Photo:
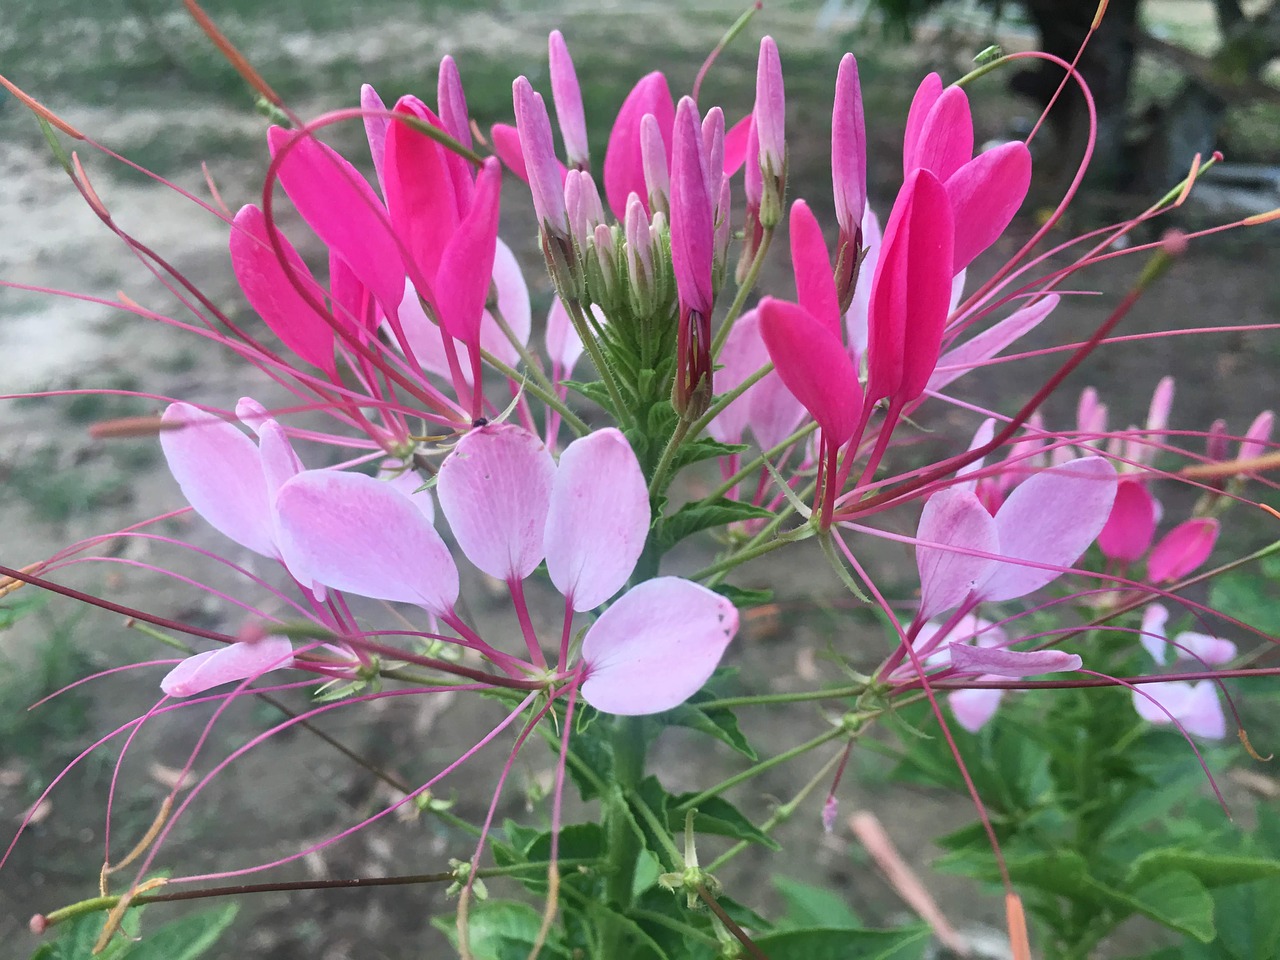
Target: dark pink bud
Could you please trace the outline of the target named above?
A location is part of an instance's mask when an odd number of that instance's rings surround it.
[[[567,214],[573,238],[580,248],[585,248],[594,233],[596,225],[602,223],[604,219],[603,208],[594,181],[588,172],[571,169],[566,176],[564,194]]]
[[[646,114],[641,121],[641,140],[642,164],[648,199],[648,210],[656,210],[669,211],[670,194],[669,151],[664,140],[656,119],[652,114]]]
[[[620,109],[611,133],[604,161],[604,183],[606,198],[616,217],[622,221],[628,196],[633,192],[643,198],[647,196],[644,173],[640,130],[642,119],[646,114],[653,114],[664,140],[665,152],[669,160],[671,152],[671,132],[674,125],[675,107],[666,78],[662,73],[655,71],[642,78],[631,91]]]
[[[1118,486],[1115,500],[1108,518],[1098,538],[1098,545],[1107,558],[1124,563],[1131,563],[1141,558],[1150,546],[1157,520],[1156,503],[1143,482],[1136,479],[1123,479]]]
[[[836,83],[832,122],[832,175],[836,214],[842,235],[853,237],[859,232],[866,203],[866,156],[865,123],[856,59],[851,53],[846,53],[840,63]]]
[[[1213,550],[1219,531],[1219,521],[1209,518],[1199,518],[1186,521],[1173,529],[1155,546],[1148,559],[1147,580],[1152,583],[1163,583],[1181,579],[1202,565]]]
[[[574,66],[562,34],[557,29],[549,35],[549,65],[553,99],[569,165],[585,169],[589,164],[587,129],[579,84]]]
[[[756,97],[754,113],[759,146],[760,167],[775,177],[783,172],[786,151],[785,136],[785,96],[781,64],[777,45],[771,36],[765,36],[761,41],[757,68]]]
[[[1227,436],[1227,422],[1221,418],[1217,418],[1210,426],[1206,436],[1206,453],[1211,461],[1220,462],[1229,459],[1229,452]]]
[[[1269,445],[1274,423],[1274,413],[1270,411],[1264,411],[1255,418],[1246,432],[1245,439],[1241,442],[1239,450],[1239,458],[1243,460],[1253,459],[1264,455]]]
[[[520,76],[513,84],[515,114],[523,155],[536,214],[542,229],[558,239],[568,239],[568,221],[564,201],[562,168],[555,155],[550,122],[542,97],[534,91],[526,77]]]
[[[673,270],[682,311],[686,308],[709,318],[714,302],[712,271],[714,238],[713,199],[709,193],[701,127],[696,106],[690,97],[681,99],[676,115],[672,161],[671,208],[670,224]]]

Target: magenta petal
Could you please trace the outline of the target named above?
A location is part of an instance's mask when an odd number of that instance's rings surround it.
[[[1138,479],[1124,478],[1118,485],[1115,499],[1110,515],[1098,539],[1099,546],[1105,556],[1112,560],[1130,564],[1142,557],[1150,545],[1156,525],[1156,503],[1143,481]]]
[[[709,191],[702,133],[696,105],[687,96],[680,100],[674,125],[670,191],[670,229],[672,268],[682,310],[691,309],[708,317],[714,304],[713,276],[713,249],[714,239],[713,198]]]
[[[452,137],[468,149],[472,148],[473,142],[470,127],[470,119],[463,86],[458,68],[453,57],[446,54],[441,60],[438,73],[437,94],[438,113],[444,127]]]
[[[360,94],[360,105],[365,114],[362,118],[373,164],[380,187],[385,191],[382,174],[384,159],[386,134],[389,118],[384,115],[388,110],[375,88],[368,84],[362,84]]]
[[[603,712],[621,715],[646,715],[675,708],[699,690],[712,674],[738,627],[738,611],[728,599],[690,581],[672,577],[661,577],[641,583],[608,608],[588,631],[581,650],[586,676],[581,688],[584,700]]]
[[[1199,518],[1186,521],[1173,529],[1154,547],[1148,559],[1147,580],[1153,583],[1161,583],[1180,579],[1193,571],[1203,564],[1213,550],[1219,531],[1219,521],[1209,518]]]
[[[299,213],[330,249],[337,252],[386,310],[393,311],[402,297],[405,272],[404,265],[380,200],[356,168],[331,148],[307,135],[272,127],[267,135],[272,156],[286,155],[279,167],[280,182]]]
[[[842,335],[841,318],[838,299],[829,252],[818,221],[804,200],[797,200],[792,204],[789,220],[791,255],[799,304],[833,334],[838,340]]]
[[[838,446],[848,441],[853,434],[862,403],[861,391],[854,366],[840,339],[800,306],[766,296],[758,305],[762,335],[776,369],[783,382],[820,425],[828,441]]]
[[[926,115],[910,154],[904,154],[904,172],[907,177],[915,169],[927,169],[939,180],[944,182],[973,157],[974,138],[971,114],[967,96],[960,87],[953,85],[943,90]]]
[[[939,390],[982,364],[1031,331],[1052,313],[1060,301],[1058,294],[1051,294],[1017,311],[942,355],[928,383],[928,390]]]
[[[546,523],[545,546],[548,575],[557,589],[572,601],[573,609],[583,611],[598,607],[624,586],[642,552],[649,530],[651,511],[645,477],[628,441],[618,429],[604,428],[576,440],[562,452],[554,481]]]
[[[983,688],[979,689],[962,689],[951,691],[948,695],[948,702],[959,724],[970,733],[976,733],[993,717],[1001,701],[1005,691],[998,688]]]
[[[996,561],[960,551],[969,550],[992,554],[1000,551],[995,521],[973,492],[960,486],[941,490],[926,501],[917,533],[916,555],[922,590],[919,618],[927,619],[958,606],[988,577]],[[925,546],[928,541],[945,546]]]
[[[518,129],[514,126],[506,124],[493,124],[490,129],[490,139],[494,152],[514,175],[528,184],[529,180]]]
[[[439,270],[434,282],[437,309],[442,328],[450,335],[478,350],[481,322],[494,272],[499,214],[499,198],[501,183],[501,164],[494,158],[487,158],[477,178],[471,208],[448,241],[439,260]]]
[[[539,439],[522,428],[509,424],[494,423],[472,430],[461,439],[439,468],[437,486],[438,501],[463,552],[478,569],[501,580],[525,579],[543,561],[545,532],[556,466],[550,454]]]
[[[323,306],[326,296],[293,246],[281,232],[277,234],[284,257],[283,265],[271,244],[264,215],[255,205],[245,205],[235,216],[229,242],[232,268],[249,304],[286,346],[304,360],[322,369],[332,377],[336,370],[334,356],[334,331],[328,320],[307,301],[295,286],[295,282],[310,294],[315,303]]]
[[[397,235],[408,251],[426,283],[433,285],[446,245],[457,229],[462,213],[454,181],[441,144],[398,118],[391,123],[387,132],[384,174],[388,210]],[[402,97],[393,111],[394,116],[408,118],[443,129],[443,122],[416,97]],[[422,295],[430,297],[432,291],[421,290]]]
[[[1102,457],[1090,455],[1041,471],[1016,487],[995,516],[1001,555],[1009,560],[998,563],[989,580],[979,588],[980,595],[993,602],[1019,598],[1053,581],[1076,561],[1103,528],[1114,500],[1117,481],[1114,468]],[[1017,561],[1030,561],[1044,566],[1028,566]]]
[[[723,172],[726,177],[731,177],[742,167],[748,155],[754,121],[754,115],[749,113],[726,131],[724,147]]]
[[[242,546],[267,557],[276,558],[280,556],[273,539],[273,521],[258,446],[235,426],[185,403],[174,403],[167,408],[162,418],[164,424],[184,423],[184,428],[160,430],[160,442],[170,470],[187,500],[197,513],[221,533]]]
[[[950,643],[948,646],[952,665],[959,670],[966,672],[975,672],[1011,678],[1022,678],[1046,673],[1076,671],[1082,666],[1081,657],[1058,650],[1016,651],[1003,648],[981,647],[963,643]]]
[[[257,677],[266,672],[286,666],[292,661],[292,645],[288,638],[269,636],[260,640],[235,642],[217,649],[196,654],[181,662],[162,679],[160,685],[166,695],[176,698],[186,698],[224,684]]]
[[[369,598],[416,604],[441,617],[451,612],[459,591],[458,571],[443,540],[418,507],[393,486],[365,475],[331,470],[311,470],[297,475],[282,486],[275,500],[281,551],[290,570],[300,582],[318,584]]]
[[[603,172],[603,179],[607,201],[619,221],[624,220],[628,196],[634,192],[643,199],[648,198],[643,167],[640,126],[644,114],[653,114],[664,140],[669,161],[675,117],[675,106],[667,80],[661,72],[655,71],[640,79],[626,98],[617,115],[606,150]]]
[[[917,146],[925,121],[943,91],[943,84],[939,75],[935,72],[930,72],[922,81],[918,87],[909,109],[904,136],[904,167],[903,171],[904,179],[919,164],[915,162]]]
[[[957,230],[954,253],[953,272],[959,273],[1004,232],[1025,199],[1031,180],[1031,157],[1028,148],[1019,140],[988,150],[967,162],[944,182],[951,202]]]

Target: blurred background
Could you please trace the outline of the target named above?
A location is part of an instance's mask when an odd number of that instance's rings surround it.
[[[546,32],[564,31],[582,83],[594,155],[601,158],[613,113],[640,74],[664,69],[678,95],[741,8],[732,0],[579,4],[373,0],[207,0],[206,9],[273,87],[303,116],[356,104],[360,83],[373,83],[387,103],[410,91],[433,103],[439,57],[456,57],[476,124],[511,122],[510,81],[522,72],[546,92]],[[1081,65],[1099,103],[1099,140],[1087,198],[1057,231],[1057,240],[1141,210],[1182,178],[1196,152],[1227,155],[1178,218],[1189,229],[1280,207],[1280,93],[1271,70],[1280,48],[1280,2],[1116,0]],[[0,71],[80,129],[137,164],[207,199],[202,163],[230,209],[260,198],[267,127],[242,82],[174,0],[0,0]],[[787,84],[791,189],[830,224],[829,109],[837,62],[846,49],[858,55],[868,126],[871,203],[884,215],[900,181],[901,134],[910,97],[927,69],[954,80],[988,44],[1073,56],[1093,16],[1092,4],[1050,0],[934,3],[929,0],[790,0],[768,4],[708,75],[703,100],[722,104],[731,123],[752,107],[758,36],[779,40]],[[88,673],[159,655],[155,643],[112,616],[23,590],[0,601],[0,846],[47,783],[88,744],[158,700],[157,670],[142,670],[81,686],[33,712],[27,705]],[[0,404],[0,559],[21,567],[78,538],[109,531],[182,505],[153,440],[92,441],[86,427],[105,418],[158,412],[150,402],[95,394]],[[0,390],[7,394],[73,387],[140,390],[228,408],[247,393],[269,404],[281,397],[228,354],[161,324],[148,324],[102,303],[0,288]],[[175,833],[158,863],[182,874],[248,866],[318,841],[396,799],[396,792],[306,730],[281,735],[219,776]],[[114,300],[118,290],[153,309],[184,318],[179,304],[93,215],[65,176],[28,111],[0,91],[0,280]],[[1238,434],[1260,408],[1277,405],[1275,333],[1226,332],[1108,347],[1047,408],[1048,425],[1070,426],[1079,389],[1096,384],[1118,425],[1142,420],[1151,390],[1166,372],[1179,378],[1173,425],[1199,431],[1220,417]],[[275,894],[246,899],[234,931],[215,955],[329,959],[430,956],[445,947],[430,921],[452,913],[438,886],[343,893]],[[95,891],[114,752],[97,751],[43,804],[0,879],[0,955],[26,957],[36,946],[26,919]],[[833,601],[842,591],[823,565],[748,568],[744,575],[779,591],[774,615],[749,621],[733,657],[745,688],[787,690],[813,685],[816,657],[830,643],[851,644],[869,667],[885,652],[877,626]],[[1274,323],[1280,313],[1280,262],[1274,230],[1259,228],[1199,244],[1138,306],[1126,331]],[[110,158],[77,146],[94,187],[121,226],[158,251],[222,308],[249,320],[226,258],[226,225],[167,188]],[[335,713],[321,725],[330,736],[412,784],[451,760],[495,720],[494,707],[442,698]],[[891,922],[903,910],[844,829],[823,838],[816,808],[787,829],[788,860],[744,857],[736,878],[753,882],[767,911],[782,895],[762,878],[798,874],[836,887],[869,922]],[[312,878],[433,872],[470,853],[470,841],[438,817],[393,818],[272,876]],[[846,780],[845,809],[876,809],[910,861],[925,870],[932,836],[972,818],[967,800],[889,782],[888,765],[870,754]],[[113,816],[117,850],[143,834],[209,715],[186,712],[143,728],[122,771]],[[1068,92],[1037,143],[1036,183],[1019,222],[970,272],[981,277],[1012,254],[1059,199],[1083,151],[1083,101]],[[77,587],[216,629],[236,629],[231,612],[140,568],[98,563],[69,574]],[[1057,85],[1060,74],[1034,67],[992,75],[971,89],[979,142],[1026,136]],[[1087,337],[1140,269],[1122,258],[1081,275],[1080,286],[1105,295],[1066,301],[1030,348]],[[527,192],[508,183],[502,231],[527,267],[536,318],[544,316],[552,294],[538,255]],[[664,736],[654,759],[673,789],[734,769],[732,757],[674,733]],[[1054,362],[1024,362],[964,385],[970,399],[1009,407],[1030,395]],[[999,922],[1003,905],[966,880],[926,875],[955,922]],[[196,770],[281,717],[265,704],[228,713]],[[463,817],[483,816],[494,775],[482,759],[439,791]],[[549,758],[530,750],[507,792],[503,812],[518,815],[547,791]],[[748,731],[763,752],[799,743],[824,721],[800,709],[780,723],[775,713]],[[803,763],[757,785],[745,807],[762,811],[807,775]],[[102,552],[209,574],[189,558],[116,543]],[[335,129],[331,141],[366,170],[370,165],[358,123]],[[226,546],[199,524],[171,524],[166,530],[213,549]],[[882,558],[886,577],[907,580],[912,558],[905,551]],[[764,289],[789,290],[786,264],[776,259]],[[958,412],[937,419],[954,436],[977,424]],[[1279,600],[1273,584],[1259,584],[1259,609]],[[1253,546],[1247,532],[1231,550]]]

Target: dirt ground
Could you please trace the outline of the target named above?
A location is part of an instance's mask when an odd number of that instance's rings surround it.
[[[3,562],[29,564],[67,543],[179,507],[183,501],[148,440],[95,442],[85,433],[88,421],[135,410],[123,404],[84,408],[63,400],[0,403],[0,524]],[[56,599],[0,636],[0,716],[0,798],[0,846],[7,841],[40,784],[93,739],[144,711],[159,698],[157,669],[110,676],[45,708],[53,719],[21,713],[60,665],[49,663],[52,637],[71,636],[57,654],[80,674],[165,654],[118,617]],[[0,288],[0,391],[16,395],[68,383],[136,389],[227,407],[247,393],[269,404],[280,396],[223,353],[173,329],[133,319],[107,305]],[[238,868],[285,855],[371,814],[395,798],[393,792],[317,738],[297,729],[272,739],[217,777],[167,844],[157,865],[182,874]],[[10,134],[0,156],[0,279],[114,299],[117,289],[146,304],[165,303],[165,293],[86,207],[30,129],[17,127],[11,100],[0,133]],[[1201,430],[1219,416],[1240,432],[1258,410],[1280,400],[1275,381],[1280,339],[1274,331],[1161,338],[1108,346],[1047,405],[1048,424],[1069,426],[1080,388],[1097,385],[1119,423],[1141,420],[1153,385],[1166,372],[1178,377],[1174,424]],[[452,911],[438,886],[264,896],[245,900],[235,930],[215,956],[329,960],[436,955],[445,943],[429,922]],[[0,876],[0,954],[25,958],[38,944],[25,930],[28,917],[93,893],[101,857],[104,803],[116,754],[108,750],[92,757],[63,782]],[[738,582],[773,586],[785,610],[780,623],[749,623],[729,656],[747,690],[782,691],[811,686],[819,653],[832,641],[869,667],[883,654],[885,641],[860,621],[830,609],[841,589],[817,555],[791,563],[748,566]],[[1280,321],[1280,258],[1273,233],[1199,244],[1138,305],[1121,332]],[[454,758],[501,717],[493,703],[435,697],[334,711],[321,727],[349,747],[415,784]],[[957,925],[1000,923],[1003,904],[969,882],[928,873],[933,837],[972,818],[968,804],[950,795],[886,784],[884,766],[872,759],[856,765],[841,795],[842,810],[875,810]],[[99,194],[127,229],[136,230],[221,305],[239,303],[225,251],[226,227],[161,187],[122,174],[95,157],[89,168]],[[902,908],[843,828],[824,838],[815,805],[781,831],[788,860],[760,852],[741,857],[724,881],[764,911],[776,906],[766,878],[781,873],[840,889],[869,921],[901,920]],[[392,818],[271,875],[275,879],[333,878],[436,871],[472,851],[468,839],[435,818]],[[167,789],[166,770],[181,766],[209,715],[195,708],[145,727],[122,769],[113,820],[117,855],[144,832]],[[226,605],[198,601],[167,578],[139,566],[94,563],[69,573],[67,581],[94,593],[218,629],[235,630]],[[198,141],[205,126],[252,140],[261,118],[234,109],[185,110],[176,135],[174,112],[73,104],[65,113],[75,124],[145,144],[160,131]],[[1084,339],[1140,270],[1137,260],[1122,259],[1093,269],[1074,285],[1103,295],[1069,297],[1026,349]],[[673,730],[653,750],[652,766],[674,791],[705,786],[738,769],[730,753]],[[1052,358],[999,367],[957,390],[969,401],[1011,409],[1057,364]],[[819,733],[827,721],[812,708],[744,714],[744,731],[764,756]],[[801,121],[793,144],[793,195],[811,197],[820,217],[830,223],[829,185],[819,170],[824,134]],[[196,771],[279,718],[269,707],[241,705],[222,718]],[[764,776],[737,795],[748,812],[763,815],[775,799],[789,797],[824,757],[812,757]],[[448,781],[441,792],[464,818],[482,818],[495,774],[482,760]],[[520,816],[550,776],[548,757],[534,749],[521,760],[498,815]],[[900,116],[880,127],[872,159],[873,200],[887,210]],[[214,169],[224,190],[250,198],[263,161],[237,149]],[[478,577],[465,586],[488,630],[510,630],[500,598]],[[172,549],[135,544],[123,548],[123,559],[209,573]],[[504,232],[511,238],[531,235],[527,200],[510,187],[504,203]],[[971,272],[982,277],[1027,235],[1036,210]],[[199,522],[171,526],[198,546],[227,547]],[[550,296],[533,250],[521,249],[540,305]],[[892,577],[910,569],[910,556],[886,552],[876,560]],[[974,416],[954,410],[936,418],[956,431],[972,430]],[[786,268],[778,263],[765,284],[787,291]],[[692,569],[701,556],[675,557],[672,570]],[[182,184],[199,188],[198,169],[182,170]],[[64,472],[78,478],[80,493],[55,481]]]

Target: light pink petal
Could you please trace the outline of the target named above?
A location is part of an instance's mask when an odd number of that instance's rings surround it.
[[[1141,558],[1150,546],[1156,525],[1156,503],[1142,480],[1125,478],[1118,484],[1115,501],[1108,519],[1098,538],[1099,546],[1105,556],[1112,560],[1131,563]]]
[[[1228,640],[1199,632],[1187,631],[1180,634],[1175,638],[1177,657],[1184,660],[1194,659],[1210,666],[1221,666],[1233,660],[1237,654],[1237,645]]]
[[[852,437],[862,403],[861,391],[852,361],[838,337],[798,305],[766,297],[758,304],[762,336],[781,380],[820,425],[829,442],[842,445]]]
[[[953,85],[943,90],[928,111],[910,154],[904,154],[904,173],[908,178],[915,169],[926,169],[943,183],[973,157],[974,139],[971,114],[967,96],[960,87]]]
[[[865,253],[860,267],[858,280],[850,306],[845,316],[846,337],[848,345],[856,359],[865,355],[869,339],[868,320],[872,281],[878,264],[882,235],[878,218],[868,204],[862,219],[862,240]]]
[[[960,551],[969,550],[992,554],[1000,552],[995,521],[972,491],[954,486],[935,493],[925,504],[917,533],[916,555],[922,590],[919,617],[926,619],[958,606],[990,575],[995,561]],[[926,546],[927,541],[944,546]]]
[[[236,418],[244,425],[250,428],[256,435],[260,435],[262,426],[266,423],[274,419],[264,405],[250,397],[242,397],[237,402],[234,411]]]
[[[785,130],[785,95],[783,77],[778,48],[772,37],[766,35],[761,41],[758,59],[754,113],[756,131],[759,147],[759,159],[762,170],[772,170],[773,176],[780,176],[783,172],[786,153]]]
[[[1222,739],[1226,734],[1226,721],[1219,698],[1216,684],[1210,680],[1203,680],[1191,684],[1191,691],[1183,706],[1183,713],[1179,718],[1187,732],[1195,736],[1213,739]]]
[[[360,94],[360,105],[365,114],[362,118],[373,164],[380,188],[385,193],[383,182],[383,168],[387,127],[390,121],[384,114],[388,111],[384,102],[374,88],[368,84],[362,84]]]
[[[549,36],[549,67],[554,105],[568,161],[571,166],[585,166],[589,159],[587,130],[580,88],[574,65],[561,32],[555,29]]]
[[[492,423],[466,433],[438,469],[437,496],[459,546],[475,566],[491,576],[504,580],[520,580],[532,573],[544,558],[544,539],[556,464],[539,438],[513,424]]]
[[[286,154],[279,168],[280,182],[299,213],[325,244],[338,253],[387,311],[393,311],[401,298],[405,274],[404,264],[388,224],[382,203],[360,173],[333,149],[307,135],[272,126],[268,135],[272,157]]]
[[[1080,656],[1057,650],[1017,651],[1002,648],[973,646],[965,643],[950,643],[949,648],[952,666],[966,672],[977,672],[1009,678],[1022,678],[1047,673],[1076,671],[1083,665]]]
[[[637,458],[622,432],[608,427],[573,441],[562,453],[555,476],[546,523],[545,548],[548,574],[556,588],[572,601],[573,608],[580,612],[598,607],[624,586],[643,550],[649,530],[651,512],[646,482]]]
[[[553,299],[546,323],[545,341],[548,354],[563,376],[568,376],[583,352],[584,347],[561,300],[557,296]]]
[[[451,375],[440,326],[431,320],[424,311],[416,290],[411,283],[406,283],[404,296],[399,308],[398,316],[403,333],[416,360],[422,368],[446,380],[450,379]],[[465,380],[470,384],[471,372],[469,364],[462,364],[462,371]],[[394,333],[388,324],[383,327],[395,342]],[[458,344],[458,349],[464,349],[465,345]]]
[[[903,171],[904,179],[918,164],[915,159],[918,152],[918,143],[927,117],[943,91],[943,84],[938,73],[930,73],[922,81],[918,87],[909,109],[904,136],[904,167]]]
[[[1135,710],[1142,719],[1154,724],[1171,724],[1175,718],[1180,720],[1185,712],[1192,693],[1192,685],[1184,681],[1168,681],[1166,682],[1140,685],[1132,693]]]
[[[621,715],[646,715],[675,708],[699,690],[712,674],[738,627],[738,611],[728,599],[690,581],[672,577],[661,577],[640,583],[605,611],[588,631],[581,650],[587,678],[582,685],[583,699],[601,711]]]
[[[1107,460],[1097,455],[1074,460],[1038,473],[1019,485],[1010,495],[996,515],[1001,555],[1010,559],[999,564],[979,592],[986,600],[999,601],[1019,598],[1052,582],[1076,561],[1101,531],[1111,510],[1117,482],[1115,470]],[[1048,568],[1020,564],[1019,560],[1033,561]]]
[[[471,149],[473,144],[469,114],[459,70],[453,57],[446,54],[441,60],[438,74],[437,95],[438,112],[445,130],[464,147]]]
[[[497,123],[490,127],[490,139],[494,152],[509,170],[525,183],[529,183],[529,176],[526,167],[518,129],[513,125]]]
[[[928,383],[928,390],[939,390],[998,354],[1032,330],[1051,314],[1061,300],[1057,294],[1051,294],[1019,310],[941,356],[937,366]]]
[[[257,677],[266,672],[289,665],[292,658],[292,645],[288,638],[269,636],[260,640],[235,642],[217,649],[197,654],[181,662],[162,679],[160,685],[166,695],[176,698],[187,698],[224,684]]]
[[[272,418],[261,423],[259,430],[259,455],[269,501],[273,501],[280,487],[292,477],[303,471],[303,466],[293,449],[286,433],[279,423]]]
[[[627,198],[633,192],[645,199],[647,195],[643,166],[640,127],[644,114],[653,114],[664,139],[669,162],[675,116],[675,106],[667,80],[662,73],[655,71],[642,78],[627,96],[617,115],[606,150],[603,172],[603,179],[607,201],[619,222],[625,217]]]
[[[988,150],[964,164],[944,182],[952,204],[956,231],[953,271],[959,273],[1002,234],[1016,214],[1026,196],[1031,180],[1031,157],[1028,148],[1019,140]]]
[[[1166,639],[1166,626],[1169,616],[1168,611],[1163,605],[1151,603],[1144,610],[1140,631],[1140,642],[1156,663],[1162,665],[1167,662],[1168,645]]]
[[[248,436],[229,423],[185,403],[174,403],[167,408],[162,418],[164,424],[184,423],[184,428],[160,430],[160,441],[168,466],[187,500],[197,513],[221,533],[242,546],[267,557],[276,558],[280,556],[273,539],[273,521],[258,447]]]
[[[842,335],[840,310],[830,257],[820,225],[807,204],[801,199],[792,204],[789,221],[791,253],[798,303],[834,335],[838,340]]]
[[[522,153],[533,203],[539,226],[554,236],[567,236],[569,224],[564,201],[564,168],[556,156],[549,117],[542,96],[534,91],[527,77],[520,76],[513,83],[514,107]]]
[[[923,391],[936,366],[951,297],[954,232],[950,203],[941,182],[929,171],[922,169],[913,171],[902,188],[888,222],[872,284],[869,324],[870,329],[868,399],[891,397],[902,404],[916,398]]]
[[[1180,579],[1198,568],[1205,562],[1215,546],[1219,531],[1218,520],[1210,518],[1199,518],[1186,521],[1173,529],[1154,547],[1148,559],[1147,580],[1152,583],[1161,583]]]
[[[995,426],[994,419],[988,417],[980,425],[969,444],[968,453],[985,446],[993,439]],[[984,457],[962,467],[956,471],[957,478],[966,477],[976,473],[982,470],[985,462]],[[976,478],[957,485],[958,488],[967,490],[972,493],[976,493],[978,482]]]
[[[532,330],[532,313],[529,293],[522,269],[510,247],[498,237],[495,244],[492,281],[497,294],[497,307],[506,323],[522,344],[527,344]],[[519,366],[519,354],[493,318],[486,309],[481,325],[481,345],[510,366]]]
[[[951,691],[948,695],[948,702],[958,722],[965,729],[971,733],[976,733],[993,717],[1006,691],[998,688],[983,688],[981,689],[962,689]],[[998,677],[983,677],[979,679],[1003,679]]]
[[[453,609],[459,590],[458,571],[442,539],[417,505],[392,485],[361,474],[329,470],[311,470],[297,475],[282,486],[275,500],[281,551],[290,570],[300,582],[317,584],[369,598],[415,604],[441,617]]]
[[[841,231],[852,236],[860,225],[866,205],[866,142],[864,113],[856,60],[853,54],[845,53],[838,68],[833,107],[832,130],[832,169],[833,189],[837,218]]]
[[[1259,457],[1266,453],[1273,429],[1274,413],[1268,410],[1261,413],[1255,418],[1246,432],[1245,439],[1241,442],[1238,455],[1240,459],[1247,460]]]
[[[284,265],[278,259],[270,241],[264,214],[256,206],[246,205],[236,214],[230,236],[230,252],[233,271],[249,304],[286,346],[304,360],[322,369],[332,377],[336,370],[334,355],[334,331],[331,325],[303,296],[294,285],[295,282],[308,291],[315,302],[323,306],[326,296],[299,254],[282,233],[277,234],[284,256]]]
[[[385,468],[379,475],[379,479],[397,489],[415,505],[428,521],[434,524],[435,513],[434,500],[429,489],[423,489],[423,479],[414,469],[400,469],[398,465],[388,465],[391,469]]]
[[[712,421],[707,430],[714,438],[727,443],[742,443],[743,431],[749,428],[762,450],[772,449],[798,427],[805,409],[791,393],[775,370],[752,386]],[[719,394],[731,391],[771,360],[761,334],[758,310],[751,310],[741,316],[732,328],[718,359],[722,367],[716,373],[716,387]]]

